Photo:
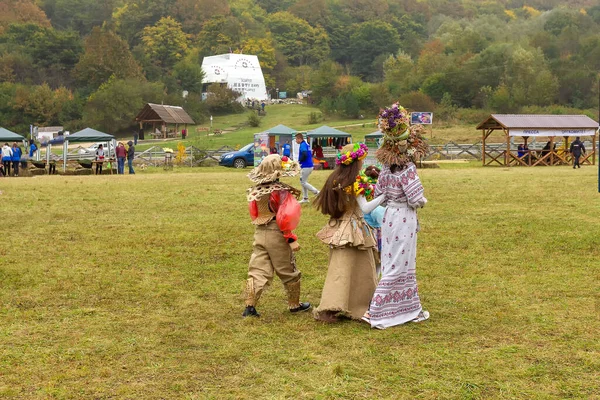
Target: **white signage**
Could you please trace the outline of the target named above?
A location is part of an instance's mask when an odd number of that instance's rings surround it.
[[[202,64],[202,68],[205,74],[204,83],[225,83],[231,89],[242,94],[239,100],[242,101],[246,99],[267,100],[268,98],[264,77],[259,62],[258,57],[254,55],[236,54],[231,53],[216,56],[204,57]]]
[[[559,136],[563,137],[568,136],[594,136],[596,133],[596,129],[511,129],[509,132],[509,136],[539,136],[550,137]]]

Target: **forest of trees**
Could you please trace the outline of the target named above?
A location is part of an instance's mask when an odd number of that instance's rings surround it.
[[[208,113],[233,112],[238,106],[230,101],[231,93],[215,85],[210,88],[215,94],[209,103],[200,102],[203,74],[200,66],[204,56],[232,52],[258,55],[268,87],[291,93],[309,89],[324,113],[354,117],[373,114],[381,106],[399,98],[405,106],[436,111],[440,118],[466,118],[486,112],[571,112],[576,109],[596,117],[600,75],[600,7],[597,0],[106,0],[0,0],[0,126],[26,133],[29,125],[63,125],[69,129],[92,126],[113,132],[128,129],[145,101],[183,105],[200,123]],[[191,94],[184,100],[181,93],[185,90]]]

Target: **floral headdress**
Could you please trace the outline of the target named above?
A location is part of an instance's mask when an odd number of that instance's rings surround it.
[[[367,156],[368,152],[368,147],[363,143],[354,143],[352,150],[349,150],[344,153],[340,152],[336,158],[336,165],[345,164],[343,165],[348,165],[352,164],[355,160],[363,160]]]
[[[422,133],[423,129],[422,125],[414,125],[410,126],[409,114],[407,110],[395,103],[389,108],[382,109],[379,115],[379,128],[383,133],[383,143],[376,153],[377,158],[383,165],[395,165],[404,166],[410,162],[414,162],[428,153],[428,145]]]

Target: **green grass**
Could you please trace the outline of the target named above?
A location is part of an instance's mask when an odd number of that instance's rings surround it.
[[[259,303],[260,319],[242,320],[241,288],[246,275],[253,230],[248,218],[245,191],[249,184],[244,171],[214,168],[124,176],[45,176],[0,180],[3,237],[0,247],[0,399],[233,399],[500,398],[597,398],[600,391],[600,247],[600,205],[595,168],[455,168],[447,166],[420,171],[430,203],[420,213],[422,229],[418,244],[418,276],[423,305],[432,313],[430,321],[377,331],[354,321],[330,326],[315,322],[309,314],[289,315],[283,291],[278,279]],[[327,219],[306,205],[298,232],[302,247],[297,260],[303,275],[303,299],[318,304],[326,273],[328,250],[314,236]],[[323,184],[328,172],[316,171],[310,178],[316,186]]]
[[[198,132],[195,127],[188,128],[189,136],[185,141],[173,139],[162,142],[146,143],[142,142],[137,146],[137,150],[144,150],[152,146],[156,146],[176,148],[178,142],[183,142],[187,146],[192,145],[205,149],[216,149],[222,146],[241,147],[253,141],[254,134],[281,124],[285,125],[300,131],[307,131],[323,125],[328,125],[333,127],[354,126],[341,128],[341,130],[352,134],[354,141],[363,140],[365,135],[377,130],[375,123],[376,115],[367,115],[365,119],[360,120],[335,117],[327,117],[312,125],[308,124],[308,119],[311,112],[321,113],[317,107],[307,105],[278,104],[266,106],[267,115],[260,118],[261,124],[258,128],[253,128],[246,125],[248,113],[232,114],[224,116],[215,116],[213,120],[213,129],[228,130],[221,135],[213,136],[208,136],[206,131]],[[453,141],[457,143],[475,143],[481,140],[481,132],[476,130],[474,125],[466,125],[450,126],[436,123],[428,128],[426,136],[432,144],[443,144]],[[491,142],[499,142],[503,140],[503,135],[497,134],[490,138]],[[198,126],[209,127],[211,123],[208,122]]]

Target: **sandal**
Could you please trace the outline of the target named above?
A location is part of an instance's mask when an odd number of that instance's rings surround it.
[[[361,321],[363,321],[369,324],[370,324],[370,315],[368,311],[366,311],[361,319]]]
[[[418,323],[418,322],[422,322],[430,318],[430,314],[428,311],[422,310],[415,319],[411,320],[411,322]]]

